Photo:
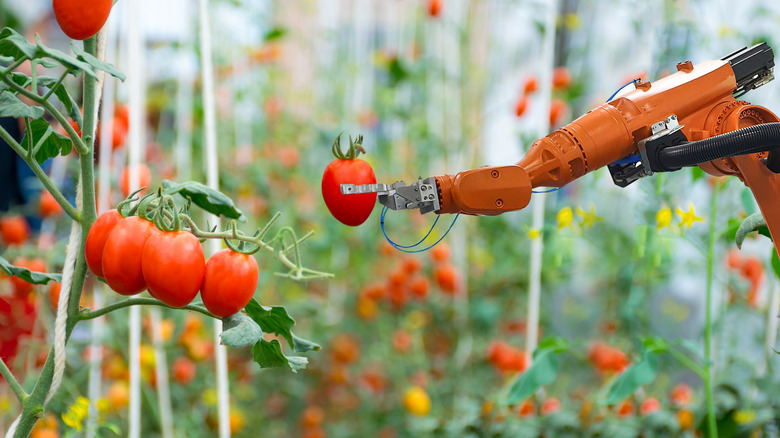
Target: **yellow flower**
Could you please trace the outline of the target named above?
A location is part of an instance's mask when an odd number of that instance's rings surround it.
[[[734,415],[734,421],[739,425],[751,423],[756,420],[756,412],[752,410],[737,410]]]
[[[427,415],[430,411],[431,407],[431,401],[426,391],[422,388],[418,386],[415,386],[408,389],[403,396],[403,404],[406,410],[414,415],[423,416]]]
[[[678,206],[675,211],[681,217],[680,226],[687,227],[691,227],[694,222],[703,221],[703,217],[698,217],[695,213],[694,207],[691,202],[689,205],[689,210],[686,212],[681,209]]]
[[[581,27],[581,22],[578,15],[574,13],[567,13],[563,18],[563,23],[568,29],[575,30]]]
[[[666,207],[660,209],[657,213],[655,217],[657,224],[657,229],[661,229],[667,227],[671,224],[672,217],[673,217],[671,209]]]
[[[570,226],[573,219],[573,210],[569,207],[564,207],[558,212],[556,217],[558,224],[558,228],[559,230],[564,228]]]
[[[541,231],[537,229],[530,229],[527,234],[530,239],[534,239],[538,238],[541,234]]]
[[[597,216],[594,210],[594,206],[591,204],[590,210],[586,212],[582,208],[578,207],[576,208],[577,214],[581,216],[582,220],[582,227],[589,228],[593,226],[595,222],[603,221],[603,218]]]
[[[0,398],[0,411],[5,412],[6,412],[10,411],[11,407],[11,400],[10,396],[5,395],[1,397]]]
[[[89,400],[84,397],[78,397],[76,402],[70,406],[68,411],[62,414],[63,422],[69,427],[77,429],[77,431],[81,431],[83,420],[88,416]]]

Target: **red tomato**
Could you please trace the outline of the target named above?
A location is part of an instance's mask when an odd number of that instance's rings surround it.
[[[114,125],[118,124],[122,126],[126,132],[129,130],[129,109],[127,105],[121,104],[116,104],[114,111]]]
[[[528,104],[528,100],[526,96],[521,96],[518,100],[515,105],[515,114],[518,118],[522,116],[523,116],[527,109]]]
[[[519,405],[517,410],[518,416],[522,418],[526,418],[534,415],[536,409],[533,403],[530,399],[527,399]]]
[[[429,291],[429,281],[425,278],[421,276],[416,276],[411,280],[410,289],[411,293],[417,298],[421,299],[426,297]]]
[[[436,262],[444,262],[449,260],[450,256],[450,249],[448,245],[443,243],[440,243],[432,249],[431,254],[432,259]]]
[[[117,210],[113,209],[104,213],[94,222],[87,235],[85,252],[87,265],[94,274],[99,277],[104,277],[102,265],[104,247],[107,239],[110,233],[114,228],[123,218]]]
[[[155,298],[172,307],[181,307],[190,303],[196,296],[203,282],[206,261],[200,241],[191,233],[183,231],[176,232],[165,232],[155,233],[147,240],[142,253],[142,272],[149,291]]]
[[[360,355],[360,344],[351,336],[345,333],[341,333],[334,336],[331,342],[331,346],[329,350],[333,357],[334,362],[341,364],[348,364],[357,360]]]
[[[640,405],[639,411],[641,415],[648,415],[661,409],[661,405],[660,401],[656,398],[652,397],[647,397],[649,398],[644,399]]]
[[[343,224],[350,226],[357,226],[365,222],[370,215],[376,202],[377,195],[373,193],[368,193],[352,195],[345,195],[340,192],[340,184],[376,184],[376,177],[371,167],[365,160],[356,159],[338,159],[333,161],[326,167],[322,181],[322,192],[325,203],[332,215]]]
[[[205,268],[205,274],[201,290],[201,297],[206,308],[214,315],[220,317],[226,317],[236,314],[250,301],[254,294],[258,283],[259,271],[257,263],[253,256],[233,251],[229,249],[224,249],[217,252],[209,258]]]
[[[23,257],[19,257],[13,261],[12,265],[19,267],[26,268],[34,272],[45,272],[46,266],[43,260],[39,258],[29,259]],[[14,292],[17,297],[26,297],[33,289],[33,285],[16,276],[12,276],[11,280],[14,287]]]
[[[58,306],[59,298],[62,286],[60,282],[56,282],[52,281],[49,285],[48,291],[49,295],[49,301],[51,306],[55,313],[56,313]]]
[[[691,387],[684,383],[679,383],[673,388],[671,392],[670,397],[672,401],[676,406],[683,407],[689,406],[692,402],[693,398],[693,391]]]
[[[138,188],[144,187],[148,187],[151,182],[151,173],[148,167],[143,163],[139,163],[135,171],[138,175]],[[128,165],[123,171],[120,178],[119,185],[121,191],[126,198],[131,193],[130,186],[130,173],[131,171]],[[142,195],[147,191],[145,190],[139,193]]]
[[[128,132],[128,128],[116,116],[112,124],[112,150],[116,150],[124,145]]]
[[[561,402],[556,398],[547,398],[542,404],[540,410],[541,415],[548,415],[558,411],[561,409]]]
[[[440,16],[443,5],[443,0],[428,0],[427,11],[429,16],[434,18]]]
[[[529,76],[525,81],[523,87],[523,91],[524,95],[532,94],[538,90],[538,82],[536,77],[534,76]]]
[[[553,89],[558,90],[568,89],[571,85],[572,79],[571,74],[568,69],[564,66],[560,66],[554,69],[553,74],[552,81]]]
[[[590,360],[598,371],[604,373],[618,373],[623,371],[628,365],[628,360],[624,352],[617,348],[608,345],[600,341],[598,341],[592,345],[589,351],[589,358]]]
[[[411,350],[413,340],[412,336],[409,332],[402,329],[398,329],[393,336],[392,342],[394,349],[400,353],[405,353]]]
[[[58,215],[63,212],[62,208],[49,191],[45,190],[41,192],[39,204],[39,212],[42,217],[49,217]]]
[[[437,267],[434,272],[436,282],[441,291],[452,296],[457,292],[458,282],[458,273],[454,266],[449,264],[445,264]]]
[[[69,37],[76,40],[85,40],[97,34],[106,22],[110,13],[113,4],[112,0],[92,0],[88,1],[76,0],[53,0],[53,9],[57,22],[65,34]]]
[[[422,267],[422,263],[419,258],[410,255],[406,257],[402,260],[402,264],[404,271],[411,275],[419,271]]]
[[[103,276],[110,287],[119,294],[126,295],[135,295],[145,290],[147,286],[142,271],[142,254],[146,241],[157,231],[153,224],[136,216],[132,216],[121,220],[108,235],[103,251],[102,264]]]
[[[172,367],[174,380],[180,384],[186,385],[192,382],[196,374],[196,364],[186,357],[179,357],[173,362]]]
[[[30,231],[29,225],[24,217],[20,215],[8,215],[0,217],[0,237],[5,245],[23,244],[28,238]]]
[[[627,417],[633,415],[635,410],[634,405],[630,400],[624,400],[615,408],[619,417]]]
[[[560,124],[562,119],[568,108],[568,106],[563,100],[557,99],[553,99],[550,104],[550,111],[549,118],[550,126],[554,127]]]

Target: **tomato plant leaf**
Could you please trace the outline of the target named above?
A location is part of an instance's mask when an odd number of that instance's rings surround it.
[[[295,372],[306,367],[308,363],[308,358],[300,356],[285,356],[282,352],[281,345],[279,341],[275,339],[269,342],[263,338],[253,346],[252,351],[254,360],[261,368],[282,367],[286,367]]]
[[[229,218],[236,219],[241,219],[244,217],[242,212],[236,207],[231,198],[221,192],[212,189],[200,183],[194,181],[190,181],[178,184],[168,180],[163,180],[164,194],[172,195],[177,193],[186,198],[191,200],[194,204],[207,211],[216,215],[222,215]]]
[[[756,212],[745,219],[740,225],[736,233],[735,241],[738,247],[741,248],[743,242],[748,234],[754,231],[758,231],[759,233],[771,238],[766,222],[761,212]]]
[[[293,334],[291,330],[295,323],[294,319],[290,317],[285,308],[281,306],[275,306],[269,307],[260,305],[254,298],[245,307],[248,316],[254,320],[265,333],[272,333],[281,336],[292,346],[294,352],[299,353],[313,350],[317,351],[321,349],[320,345],[311,341],[301,338]]]
[[[10,57],[16,60],[25,57],[30,58],[34,58],[36,54],[36,47],[25,39],[21,34],[10,28],[4,28],[0,33],[0,55]]]
[[[658,362],[656,353],[650,350],[643,351],[642,359],[637,363],[631,366],[620,375],[611,386],[607,397],[606,404],[611,405],[621,401],[633,393],[640,387],[653,381],[656,375]]]
[[[554,338],[542,340],[533,355],[533,361],[530,367],[522,374],[517,379],[511,386],[507,397],[506,404],[516,404],[526,399],[541,387],[550,383],[554,380],[557,375],[559,366],[558,357],[559,353],[568,349],[568,345],[565,340]]]
[[[291,333],[293,340],[293,348],[294,352],[299,353],[309,351],[319,351],[322,347],[318,344],[313,342],[299,337]]]
[[[73,51],[79,60],[83,61],[93,67],[94,69],[103,71],[123,81],[126,79],[126,75],[119,70],[112,64],[105,62],[86,52],[73,43],[71,45]]]
[[[36,58],[42,58],[47,57],[56,61],[71,70],[71,74],[75,76],[79,75],[81,71],[94,78],[97,78],[97,74],[94,70],[91,65],[59,50],[45,46],[38,35],[36,36],[37,49],[35,55]]]
[[[25,74],[17,72],[13,72],[8,75],[12,81],[21,87],[25,88],[28,87],[31,81],[31,78]],[[16,91],[12,90],[10,85],[4,82],[0,82],[0,91],[9,90],[9,92],[15,95],[17,94]]]
[[[48,273],[43,273],[31,271],[26,268],[14,266],[4,258],[0,257],[0,269],[8,275],[15,276],[31,284],[46,284],[50,281],[61,282],[62,278],[62,274]]]
[[[221,334],[221,342],[225,345],[239,348],[255,344],[262,338],[263,332],[259,325],[252,319],[242,313],[223,318],[223,330]]]
[[[38,119],[42,117],[44,113],[44,109],[42,107],[34,106],[29,106],[20,101],[14,94],[6,90],[1,92],[0,93],[0,117],[27,118]]]
[[[64,106],[68,112],[69,117],[76,122],[80,128],[83,126],[82,114],[78,105],[61,82],[54,91],[54,95],[56,95],[58,99]],[[50,88],[56,84],[58,80],[52,77],[44,76],[38,78],[39,85],[45,86]]]
[[[32,120],[31,125],[33,145],[37,145],[40,140],[42,142],[35,155],[36,161],[41,164],[50,158],[57,156],[61,154],[66,155],[72,152],[73,144],[69,137],[65,136],[54,131],[46,120],[42,119]],[[21,143],[25,148],[29,147],[29,143],[26,139],[26,134]]]
[[[274,40],[280,39],[287,34],[287,29],[280,27],[275,27],[266,33],[264,37],[264,41],[267,42]]]
[[[778,257],[777,252],[775,248],[772,248],[771,251],[771,257],[770,255],[772,269],[777,277],[780,278],[780,259],[778,259]]]

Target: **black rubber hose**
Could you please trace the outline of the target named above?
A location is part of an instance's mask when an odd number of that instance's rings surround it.
[[[673,170],[706,162],[717,159],[753,153],[771,151],[775,149],[780,149],[780,122],[773,122],[748,127],[702,140],[666,147],[658,152],[658,161],[663,170]]]

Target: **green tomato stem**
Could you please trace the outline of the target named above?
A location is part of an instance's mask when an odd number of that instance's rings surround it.
[[[703,380],[706,374],[704,369],[698,364],[682,353],[671,347],[667,351],[676,359],[685,366],[695,373]]]
[[[99,317],[119,309],[135,305],[151,305],[175,309],[177,308],[169,306],[159,300],[152,298],[139,297],[137,298],[132,298],[108,305],[100,309],[89,311],[81,312],[78,317],[79,321],[90,320]],[[202,307],[191,304],[177,309],[180,309],[194,311],[216,319],[220,319],[209,312],[203,307]]]
[[[20,385],[15,377],[2,358],[0,356],[0,374],[5,380],[8,384],[15,395],[20,402],[24,403],[29,396]]]
[[[68,68],[63,71],[63,72],[55,83],[49,90],[42,98],[44,100],[48,101],[48,100],[56,90],[62,83],[67,76],[71,71],[72,70]]]

